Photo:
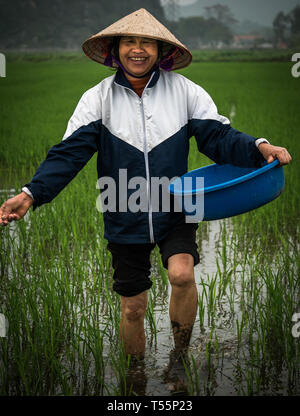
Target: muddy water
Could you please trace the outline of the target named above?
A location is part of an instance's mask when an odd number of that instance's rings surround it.
[[[208,363],[206,353],[206,347],[210,338],[211,324],[207,319],[207,313],[205,313],[204,325],[200,329],[200,321],[197,315],[191,339],[189,353],[194,358],[199,385],[196,395],[229,395],[246,394],[247,386],[241,385],[236,368],[236,353],[238,341],[236,331],[236,321],[241,315],[240,305],[241,283],[237,277],[229,290],[231,291],[234,286],[234,298],[231,305],[226,297],[219,303],[215,317],[213,338],[217,338],[224,356],[217,358],[217,354],[212,354],[212,361]],[[143,364],[128,372],[128,384],[132,383],[137,395],[158,396],[174,395],[174,384],[170,379],[168,372],[171,352],[173,348],[173,340],[168,311],[168,299],[171,289],[169,284],[168,289],[168,295],[157,296],[155,300],[154,316],[157,327],[157,343],[152,337],[148,322],[146,320],[146,356]],[[216,260],[219,256],[222,221],[211,221],[207,226],[207,233],[202,234],[201,240],[198,241],[200,256],[200,264],[195,267],[195,275],[198,292],[201,296],[203,289],[203,284],[208,284],[218,271]],[[114,385],[114,376],[107,367],[106,382],[110,385]],[[13,196],[15,191],[13,188],[8,191],[0,191],[0,198]],[[15,235],[16,227],[13,222],[9,227],[11,237]],[[153,278],[160,279],[153,269]],[[30,222],[30,212],[24,219]],[[104,350],[109,350],[110,345],[106,345]],[[237,274],[243,270],[236,269]],[[230,239],[230,232],[227,238]]]
[[[220,395],[231,396],[248,394],[247,382],[241,379],[242,372],[249,372],[246,362],[249,358],[248,341],[243,334],[239,346],[243,352],[238,355],[238,338],[236,328],[236,321],[241,322],[242,312],[242,300],[243,292],[241,275],[243,271],[247,281],[251,273],[249,264],[244,267],[238,265],[226,291],[227,295],[222,297],[217,305],[213,325],[213,333],[211,323],[207,319],[207,313],[205,313],[204,325],[200,329],[200,321],[197,315],[190,344],[189,355],[193,358],[197,368],[193,373],[193,381],[196,374],[200,386],[192,392],[197,395]],[[143,372],[144,380],[142,380],[141,373],[137,373],[136,382],[133,384],[139,394],[150,395],[172,395],[181,390],[173,381],[169,376],[168,369],[170,358],[170,352],[173,347],[173,340],[168,313],[168,302],[163,302],[156,304],[155,315],[158,330],[156,345],[151,344],[149,336],[146,349],[145,367]],[[198,242],[200,254],[200,264],[195,267],[195,277],[199,295],[203,292],[203,284],[209,284],[218,272],[217,259],[221,259],[220,252],[222,248],[221,233],[225,221],[210,221],[207,231]],[[278,375],[278,379],[274,378],[270,383],[271,387],[259,394],[287,394],[287,374],[283,370]],[[213,348],[209,363],[207,358],[206,349],[212,335],[212,342],[217,338],[221,352],[219,356]],[[231,223],[227,219],[226,224],[227,235],[226,244],[230,245],[231,231]],[[265,289],[261,287],[261,297],[265,298]],[[232,253],[228,251],[228,263]],[[143,381],[139,392],[139,380]],[[253,341],[257,336],[253,334]],[[228,300],[232,295],[232,301]],[[208,303],[204,302],[206,308]],[[272,378],[271,373],[268,378]]]
[[[226,395],[231,395],[236,394],[234,386],[231,386],[226,377],[232,378],[233,367],[229,358],[232,352],[236,348],[237,338],[234,329],[229,328],[226,324],[227,316],[232,314],[228,305],[224,305],[223,316],[216,325],[215,332],[220,343],[226,346],[226,351],[223,363],[222,370],[216,371],[213,390],[208,384],[208,379],[209,371],[205,351],[206,344],[209,340],[210,328],[206,318],[204,321],[204,329],[200,330],[200,324],[199,317],[197,316],[192,335],[190,345],[190,353],[194,358],[198,368],[198,375],[202,384],[201,390],[203,394]],[[147,382],[145,390],[145,395],[173,395],[172,384],[166,375],[170,359],[170,352],[173,347],[173,340],[168,313],[168,304],[158,305],[155,310],[158,330],[157,339],[157,347],[152,347],[148,344],[146,348],[145,375]],[[209,282],[209,278],[217,273],[217,268],[216,259],[218,254],[217,249],[220,233],[220,221],[212,221],[209,225],[209,231],[206,238],[199,242],[200,256],[201,261],[195,268],[195,276],[198,292],[201,293],[202,280]],[[169,297],[171,289],[169,285]],[[206,390],[210,388],[210,393]]]

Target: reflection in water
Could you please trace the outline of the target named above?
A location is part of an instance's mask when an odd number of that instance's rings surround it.
[[[147,378],[145,370],[145,364],[143,360],[141,361],[132,361],[129,367],[126,372],[125,382],[125,386],[123,386],[122,391],[122,395],[141,396],[145,396],[146,394]]]
[[[3,200],[2,196],[4,196],[8,198],[10,198],[15,195],[15,189],[13,188],[9,189],[0,189],[0,193],[1,201]]]

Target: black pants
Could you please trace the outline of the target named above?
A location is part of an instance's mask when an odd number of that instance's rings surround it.
[[[156,244],[156,243],[142,244],[118,244],[109,242],[107,247],[112,254],[114,273],[113,277],[114,281],[113,289],[120,295],[129,297],[134,296],[150,288],[152,284],[150,277],[149,279],[151,266],[150,259],[150,255]],[[184,223],[172,228],[168,234],[167,237],[157,243],[159,247],[163,265],[167,270],[168,266],[168,258],[174,254],[185,253],[191,254],[194,259],[194,265],[199,264],[199,259],[198,248],[196,242],[196,232],[199,224],[191,223]]]

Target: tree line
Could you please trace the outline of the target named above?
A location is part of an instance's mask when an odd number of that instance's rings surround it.
[[[176,35],[188,46],[193,49],[197,49],[204,45],[216,46],[219,42],[229,45],[233,39],[233,34],[232,25],[237,22],[228,6],[219,4],[215,4],[215,5],[204,7],[205,12],[204,16],[194,16],[180,19],[176,22],[172,22],[171,26]]]
[[[234,32],[233,27],[237,22],[228,6],[217,4],[206,7],[204,16],[194,16],[180,19],[176,21],[169,21],[159,0],[108,0],[18,0],[0,0],[1,19],[0,32],[0,46],[1,50],[16,49],[79,49],[84,40],[101,30],[120,18],[140,8],[144,7],[171,30],[185,45],[192,49],[197,49],[204,45],[215,46],[221,43],[230,46],[233,40]],[[292,47],[300,45],[300,6],[296,6],[291,12],[286,14],[279,12],[273,22],[274,36],[274,46],[283,42]]]
[[[221,40],[226,43],[230,43],[232,39],[232,33],[230,29],[230,24],[235,21],[228,7],[220,5],[214,5],[206,8],[206,16],[184,18],[177,21],[169,21],[159,0],[126,0],[126,3],[122,0],[90,0],[86,1],[78,0],[16,0],[12,2],[7,0],[0,0],[0,8],[2,17],[0,28],[0,48],[5,49],[42,49],[46,48],[53,49],[79,49],[82,42],[92,34],[96,33],[115,21],[141,7],[145,8],[170,29],[182,41],[191,48],[197,48],[201,42],[217,42]]]
[[[103,29],[115,21],[128,14],[142,7],[146,9],[161,21],[165,22],[164,12],[159,0],[125,0],[90,0],[86,1],[78,0],[0,0],[1,19],[0,30],[0,47],[3,49],[35,49],[52,48],[79,49],[84,40]]]
[[[300,5],[298,5],[293,9],[289,13],[285,14],[282,11],[277,14],[273,22],[274,33],[275,35],[275,40],[277,44],[284,43],[291,47],[300,47]]]

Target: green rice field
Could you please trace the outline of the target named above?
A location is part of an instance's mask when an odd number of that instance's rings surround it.
[[[295,327],[295,314],[300,314],[300,253],[299,232],[300,204],[300,120],[299,113],[300,79],[291,76],[292,62],[265,62],[195,62],[180,72],[206,89],[217,104],[219,112],[231,119],[233,127],[256,137],[266,137],[272,144],[287,147],[293,158],[292,164],[285,167],[285,189],[280,197],[259,209],[230,219],[200,223],[197,237],[201,260],[195,271],[198,293],[198,313],[189,350],[190,363],[186,366],[187,394],[191,396],[231,396],[300,395],[300,328]],[[33,395],[94,395],[107,396],[130,395],[173,395],[168,386],[168,367],[173,340],[168,311],[170,286],[157,249],[152,252],[152,281],[146,318],[146,357],[136,373],[132,373],[119,342],[120,299],[112,290],[112,267],[110,254],[106,249],[107,242],[103,237],[103,218],[96,208],[97,192],[96,154],[87,165],[53,202],[28,213],[23,220],[0,228],[0,313],[5,316],[6,326],[0,338],[0,394],[10,396]],[[30,180],[51,146],[60,141],[65,131],[67,122],[83,92],[114,72],[85,58],[64,54],[47,56],[40,54],[31,58],[7,59],[6,78],[0,78],[0,202],[19,192],[23,184]],[[195,140],[191,139],[189,168],[193,169],[213,162],[197,152]]]

